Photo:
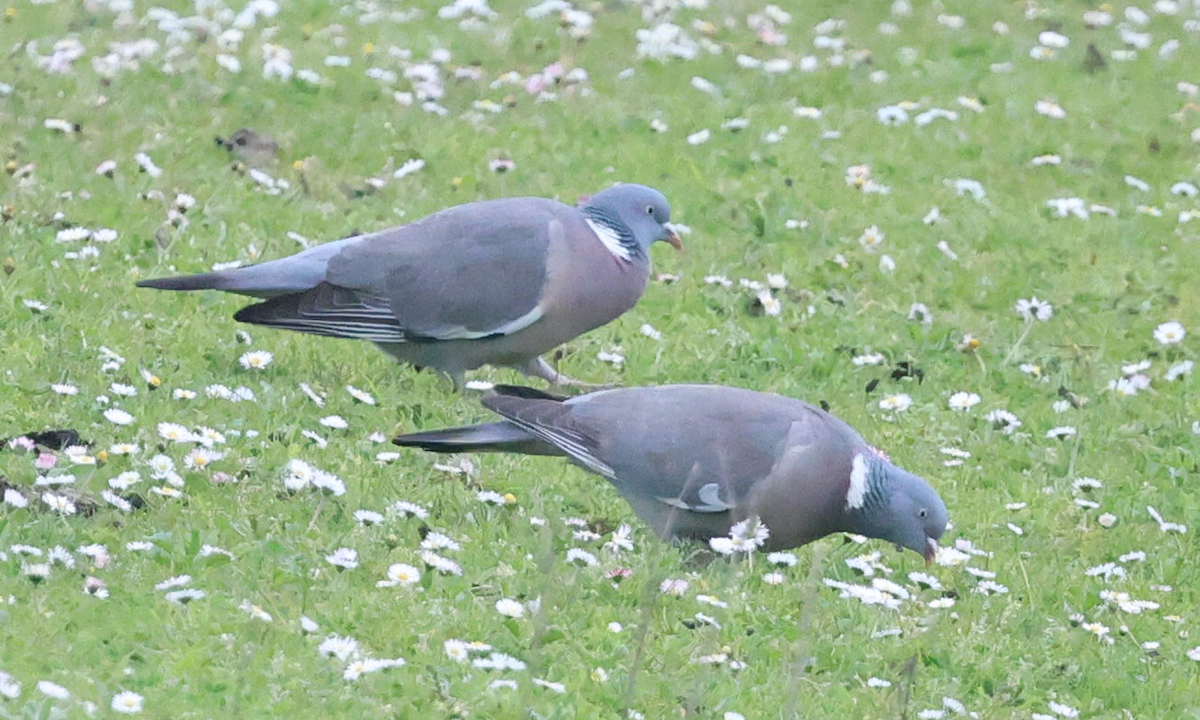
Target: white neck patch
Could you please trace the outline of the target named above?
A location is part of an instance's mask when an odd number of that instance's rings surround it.
[[[590,219],[586,219],[586,223],[593,231],[608,250],[615,256],[623,260],[629,261],[631,257],[629,250],[621,244],[619,235],[613,230]]]
[[[864,505],[868,486],[868,469],[866,460],[861,452],[853,458],[849,484],[846,496],[846,508],[851,509],[858,509]]]

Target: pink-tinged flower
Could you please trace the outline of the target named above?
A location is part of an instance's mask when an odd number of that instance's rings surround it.
[[[606,573],[606,577],[615,581],[615,582],[619,582],[626,578],[631,577],[633,573],[632,569],[625,567],[616,567],[611,569]]]
[[[40,453],[33,463],[36,470],[48,470],[54,468],[57,462],[57,457],[50,453]]]

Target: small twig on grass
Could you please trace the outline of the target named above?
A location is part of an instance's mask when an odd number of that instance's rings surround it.
[[[1026,325],[1023,331],[1004,359],[1002,363],[1006,365],[1011,361],[1032,329],[1035,321],[1032,319],[1026,321]]]
[[[310,533],[315,530],[317,526],[317,521],[326,501],[327,497],[323,492],[307,528]]]

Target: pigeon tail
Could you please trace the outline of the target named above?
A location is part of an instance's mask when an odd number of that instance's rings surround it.
[[[563,455],[556,448],[539,440],[519,427],[507,422],[488,423],[400,435],[391,442],[401,447],[414,447],[428,451],[440,453],[478,452],[507,452],[538,455]]]
[[[183,276],[157,278],[138,281],[137,287],[176,291],[188,291],[214,289],[224,289],[222,286],[226,280],[225,274],[220,272],[205,273]]]

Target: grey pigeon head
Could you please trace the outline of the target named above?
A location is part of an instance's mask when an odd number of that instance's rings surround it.
[[[666,241],[679,250],[681,244],[679,238],[669,226],[670,218],[670,205],[665,196],[655,189],[640,184],[621,184],[603,190],[590,198],[580,209],[588,220],[601,228],[597,232],[608,231],[616,235],[621,245],[633,255],[647,257],[649,245],[657,241]]]
[[[854,457],[849,490],[847,494],[846,509],[851,521],[851,531],[891,542],[902,548],[909,548],[922,555],[927,563],[932,561],[937,549],[937,542],[945,531],[948,518],[945,505],[934,489],[923,479],[896,466],[869,450],[864,450]]]

